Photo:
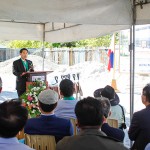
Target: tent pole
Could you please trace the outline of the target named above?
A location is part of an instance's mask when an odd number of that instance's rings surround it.
[[[130,30],[130,123],[133,115],[134,107],[134,52],[133,43],[134,45],[133,41],[133,38],[134,34],[133,36],[134,32],[133,34],[134,30],[133,32],[134,29],[132,25],[132,28]]]
[[[133,0],[132,3],[133,8],[132,9],[133,20],[132,24],[132,28],[130,28],[130,49],[129,47],[130,53],[130,124],[131,122],[134,110],[134,85],[135,69],[135,27],[136,15],[135,0]],[[130,146],[132,146],[132,142],[131,141]]]
[[[113,33],[112,41],[113,40],[111,47],[111,51],[112,49],[114,51],[114,55],[113,66],[113,77],[111,83],[112,88],[113,87],[116,92],[121,92],[117,89],[117,85],[115,77],[116,65],[116,55],[115,42],[116,33]]]
[[[130,122],[131,120],[133,115],[134,109],[134,83],[135,67],[135,13],[136,15],[135,8],[135,0],[133,0],[133,21],[132,28],[130,30]]]
[[[121,35],[121,31],[119,31],[119,56],[118,65],[119,69],[118,67],[119,73],[120,75],[120,47]]]
[[[44,57],[45,53],[44,55],[45,44],[44,46],[45,40],[45,24],[43,24],[43,33],[42,46],[42,54],[43,60],[42,69],[44,72]]]

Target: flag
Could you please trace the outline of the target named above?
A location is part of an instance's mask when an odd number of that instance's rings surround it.
[[[111,68],[113,68],[114,60],[114,53],[113,50],[112,52],[110,48],[108,51],[108,58],[109,56],[108,64],[108,68],[107,68],[110,72]]]

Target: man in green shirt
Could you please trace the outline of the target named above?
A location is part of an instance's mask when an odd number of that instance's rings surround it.
[[[19,97],[26,91],[26,87],[27,75],[26,75],[28,71],[34,71],[33,69],[33,65],[32,61],[28,60],[27,61],[28,51],[26,48],[22,48],[20,51],[20,54],[21,58],[13,62],[13,73],[16,77],[16,88],[18,96]]]
[[[57,106],[55,110],[55,115],[58,117],[69,119],[72,118],[76,118],[74,111],[75,106],[78,101],[73,97],[73,94],[75,90],[74,85],[74,84],[71,80],[67,79],[65,79],[61,81],[59,86],[60,90],[60,93],[63,98],[60,100],[58,102]]]

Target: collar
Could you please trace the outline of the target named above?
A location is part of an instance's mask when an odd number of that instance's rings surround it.
[[[21,57],[22,62],[26,62],[26,58],[24,61]]]
[[[64,97],[63,100],[74,100],[76,99],[72,96],[68,97]]]
[[[43,116],[53,116],[55,114],[53,113],[51,114],[40,114]]]
[[[85,129],[90,130],[88,129],[92,130],[96,130],[94,131],[99,130],[100,130],[100,126],[84,126],[80,128],[83,130],[87,130]]]
[[[83,129],[85,130],[80,130],[82,131],[78,134],[82,136],[86,135],[90,136],[89,135],[99,136],[97,137],[103,137],[104,138],[113,140],[117,142],[121,142],[116,139],[108,136],[104,133],[105,132],[98,130],[100,129]]]
[[[82,129],[79,134],[82,135],[94,135],[107,136],[99,129]]]
[[[15,143],[19,143],[18,139],[16,137],[10,138],[4,138],[0,137],[0,143],[9,143],[7,144]]]

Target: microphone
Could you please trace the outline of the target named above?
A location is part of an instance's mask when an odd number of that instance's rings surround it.
[[[34,72],[33,63],[32,63],[30,64],[29,65],[29,72]]]

